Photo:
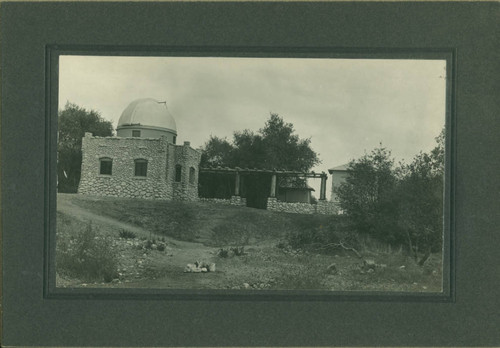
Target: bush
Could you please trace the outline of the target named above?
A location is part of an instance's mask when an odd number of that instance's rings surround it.
[[[305,217],[297,221],[296,227],[287,234],[286,241],[291,248],[296,249],[310,250],[327,252],[337,248],[335,245],[341,242],[347,246],[357,248],[359,243],[357,236],[349,227],[348,220],[341,216],[335,217],[331,217],[326,221],[315,221],[313,217]],[[284,248],[283,244],[280,248]]]
[[[228,221],[223,223],[212,228],[212,236],[211,240],[214,245],[219,246],[231,245],[234,246],[241,246],[248,245],[251,237],[255,234],[254,231],[255,227],[252,225],[243,224],[230,221]]]
[[[119,233],[119,237],[125,239],[135,239],[137,236],[134,232],[122,229]]]
[[[103,280],[110,283],[118,274],[118,258],[116,252],[112,246],[112,239],[108,237],[99,236],[96,229],[89,223],[86,227],[79,230],[76,235],[72,236],[72,231],[61,231],[58,236],[56,255],[56,262],[57,272],[86,281],[90,281]]]

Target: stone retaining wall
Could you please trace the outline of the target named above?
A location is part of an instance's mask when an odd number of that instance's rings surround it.
[[[318,200],[318,201],[316,205],[316,213],[319,214],[331,215],[338,214],[339,209],[338,208],[337,204],[334,202],[329,201],[325,200]]]
[[[200,198],[198,199],[200,202],[211,203],[226,205],[241,206],[246,206],[246,198],[245,198],[238,196],[233,196],[229,199],[209,198]]]
[[[295,213],[302,214],[325,214],[330,215],[337,214],[337,210],[335,205],[332,202],[321,200],[316,204],[302,203],[294,203],[278,201],[277,198],[273,198],[269,197],[267,203],[267,210],[281,212]]]
[[[313,214],[316,212],[316,208],[314,204],[304,203],[293,203],[278,201],[277,198],[273,198],[269,197],[267,203],[267,210],[273,211],[284,212],[304,214]]]

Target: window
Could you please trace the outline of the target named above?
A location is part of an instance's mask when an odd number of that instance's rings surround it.
[[[147,175],[147,167],[148,161],[144,159],[139,159],[135,160],[135,176],[146,177]]]
[[[139,130],[132,130],[132,137],[141,137],[141,131]]]
[[[191,167],[190,166],[189,177],[189,182],[192,184],[194,184],[195,180],[195,168]]]
[[[112,173],[112,160],[111,158],[103,157],[105,158],[100,158],[100,174],[103,175],[111,175]]]
[[[175,146],[176,142],[176,137],[174,134],[173,139],[173,143]]]
[[[182,166],[180,165],[176,165],[175,170],[175,180],[176,182],[180,182],[181,181],[182,173]]]

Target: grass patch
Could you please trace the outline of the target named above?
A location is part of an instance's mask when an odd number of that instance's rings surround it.
[[[79,224],[73,222],[62,214],[58,213],[57,239],[56,254],[56,269],[58,273],[85,281],[101,281],[110,282],[117,276],[118,262],[118,256],[113,247],[113,243],[111,237],[103,236],[98,233],[98,229],[89,224]]]

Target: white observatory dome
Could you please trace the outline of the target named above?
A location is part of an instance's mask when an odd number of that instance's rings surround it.
[[[123,112],[118,122],[117,131],[117,137],[124,137],[158,138],[161,136],[166,136],[170,142],[175,143],[177,132],[176,124],[174,119],[167,107],[165,102],[160,102],[152,98],[136,99],[128,105]]]

